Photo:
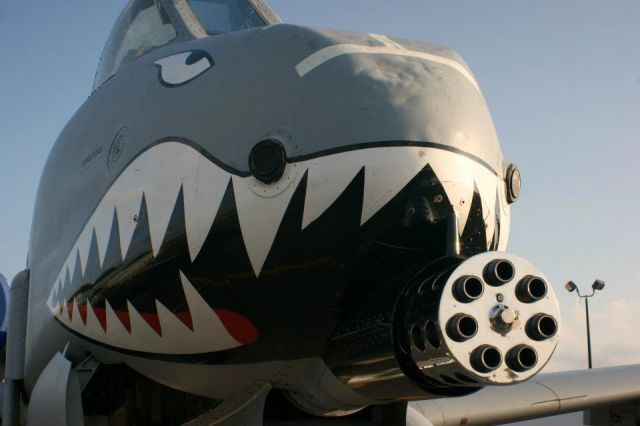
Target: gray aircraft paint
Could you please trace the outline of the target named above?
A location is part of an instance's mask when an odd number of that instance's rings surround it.
[[[304,158],[363,143],[396,141],[431,142],[476,159],[501,178],[503,162],[494,128],[483,98],[473,81],[458,68],[467,66],[454,52],[440,46],[410,41],[391,41],[409,51],[444,58],[439,62],[415,56],[358,53],[341,55],[323,63],[301,77],[296,66],[317,52],[335,45],[357,45],[387,49],[387,45],[371,35],[284,25],[232,33],[176,44],[154,51],[123,67],[88,99],[61,134],[50,155],[42,177],[33,224],[30,258],[38,260],[31,271],[32,282],[48,282],[52,284],[35,286],[30,296],[31,306],[42,306],[48,300],[52,285],[80,233],[103,196],[123,170],[152,142],[174,136],[194,141],[214,156],[219,164],[239,175],[248,174],[247,157],[257,141],[272,137],[282,140],[289,158]],[[160,84],[156,62],[189,50],[205,50],[216,64],[183,86],[170,88]],[[63,341],[59,328],[50,324],[48,310],[34,309],[27,338],[29,347],[36,340]],[[36,373],[50,355],[30,352],[28,372]],[[102,147],[103,154],[83,166],[83,159]],[[109,163],[114,142],[119,156]],[[460,67],[454,67],[442,61],[458,63]],[[123,126],[128,129],[124,138],[121,133]],[[51,188],[66,188],[62,192]]]

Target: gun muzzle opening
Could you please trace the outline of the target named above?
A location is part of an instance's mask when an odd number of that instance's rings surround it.
[[[457,314],[449,320],[446,327],[447,333],[451,339],[458,342],[462,342],[470,339],[475,336],[478,331],[478,323],[472,316],[464,314]]]
[[[411,339],[414,345],[418,350],[423,351],[426,349],[425,339],[425,335],[424,330],[417,324],[412,327],[411,334]]]
[[[488,373],[498,368],[502,362],[502,355],[498,349],[490,345],[482,345],[474,350],[471,355],[470,361],[473,368],[482,373]]]
[[[472,276],[465,276],[456,281],[453,287],[454,296],[460,303],[469,303],[481,297],[484,291],[484,286],[482,281],[478,277]]]
[[[547,284],[543,279],[533,276],[527,276],[518,283],[516,290],[516,295],[519,300],[524,303],[532,303],[542,299],[547,295]]]
[[[555,335],[558,329],[557,321],[552,316],[545,314],[535,314],[527,323],[526,328],[526,332],[529,337],[534,340],[539,341],[547,340]]]
[[[486,385],[519,383],[535,375],[548,361],[556,347],[559,324],[559,309],[553,289],[538,269],[525,260],[507,253],[487,252],[467,258],[445,258],[416,272],[400,274],[379,293],[366,302],[337,332],[325,357],[333,373],[353,390],[375,400],[398,399],[397,393],[391,394],[391,388],[401,392],[403,400],[463,395],[473,392]],[[406,386],[410,382],[417,387]]]
[[[501,286],[511,281],[515,275],[515,267],[509,260],[503,259],[497,259],[490,262],[484,269],[484,278],[487,283],[493,286]]]
[[[529,370],[537,365],[538,357],[536,350],[530,346],[522,344],[513,348],[507,353],[506,362],[509,367],[515,371],[522,372]]]

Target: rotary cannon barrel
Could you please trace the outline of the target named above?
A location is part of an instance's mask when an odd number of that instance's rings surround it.
[[[553,290],[539,271],[527,261],[508,253],[486,252],[467,259],[447,258],[414,272],[399,275],[363,304],[335,334],[325,356],[325,362],[337,377],[353,390],[373,400],[414,399],[464,395],[475,391],[486,385],[518,383],[534,375],[546,364],[556,347],[559,322],[559,307]]]

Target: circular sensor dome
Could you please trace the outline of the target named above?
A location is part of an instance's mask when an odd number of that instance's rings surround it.
[[[283,146],[278,140],[269,139],[257,143],[250,152],[249,159],[249,168],[253,176],[260,181],[268,184],[278,181],[283,175],[286,165],[286,154]]]

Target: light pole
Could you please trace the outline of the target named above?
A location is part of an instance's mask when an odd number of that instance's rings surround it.
[[[576,284],[572,281],[569,281],[566,285],[565,283],[565,288],[570,292],[576,291],[579,297],[585,300],[586,323],[587,335],[588,359],[588,368],[592,370],[592,357],[591,348],[590,329],[589,308],[589,304],[588,302],[589,298],[593,297],[596,291],[604,290],[605,285],[604,281],[597,279],[592,285],[592,290],[591,294],[587,295],[582,295]]]

